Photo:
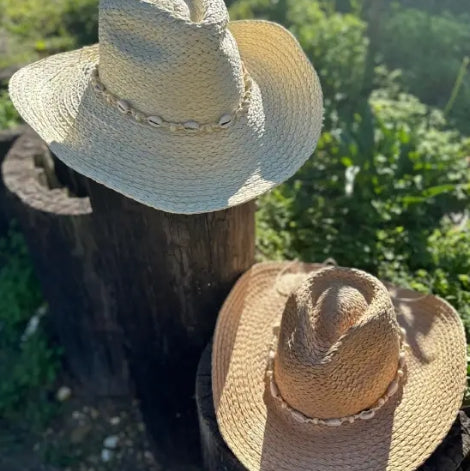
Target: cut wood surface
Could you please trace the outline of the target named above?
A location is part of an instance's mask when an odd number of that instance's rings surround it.
[[[199,364],[196,383],[196,397],[201,435],[203,458],[206,471],[246,471],[245,467],[240,463],[227,446],[219,432],[217,424],[213,402],[211,375],[211,359],[212,345],[210,344],[204,351]],[[424,465],[416,471],[470,471],[470,419],[466,412],[461,410],[452,428],[446,438]]]

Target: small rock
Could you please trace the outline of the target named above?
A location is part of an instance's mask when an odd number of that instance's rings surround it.
[[[72,418],[77,421],[82,419],[83,416],[81,412],[79,411],[74,411],[72,414]]]
[[[110,449],[112,450],[117,448],[119,443],[119,437],[114,435],[115,436],[108,436],[103,442],[103,446],[108,449]]]
[[[91,408],[90,413],[91,418],[94,420],[95,420],[99,417],[99,413],[97,409]]]
[[[71,398],[72,392],[72,391],[69,387],[65,386],[63,386],[57,391],[56,395],[56,399],[60,402],[64,402]]]
[[[105,448],[105,449],[102,450],[101,455],[101,460],[106,463],[110,461],[113,457],[113,452],[110,450]]]
[[[110,424],[114,426],[115,426],[119,425],[121,420],[119,416],[117,416],[110,419]]]

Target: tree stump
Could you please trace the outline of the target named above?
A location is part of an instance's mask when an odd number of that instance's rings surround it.
[[[88,198],[75,196],[60,184],[56,176],[52,158],[46,147],[36,134],[29,130],[12,147],[2,166],[3,178],[11,200],[11,208],[19,222],[30,250],[37,274],[49,307],[52,327],[64,350],[66,363],[72,373],[84,387],[85,392],[94,395],[128,395],[131,389],[123,344],[123,334],[115,318],[115,302],[105,280],[99,275],[103,261],[95,239],[92,209]]]
[[[196,389],[196,397],[201,436],[203,458],[206,471],[246,471],[246,469],[236,458],[225,443],[218,429],[213,402],[211,372],[211,362],[212,344],[209,344],[202,355],[197,372]],[[470,418],[463,409],[459,414],[452,428],[446,438],[429,459],[416,471],[470,471]]]
[[[96,232],[101,236],[97,246],[106,258],[107,273],[101,273],[108,286],[113,286],[117,316],[124,332],[130,367],[146,425],[154,444],[158,459],[165,465],[188,470],[188,465],[200,463],[200,448],[194,389],[198,361],[203,350],[213,333],[218,311],[237,278],[254,263],[254,202],[222,211],[190,216],[165,213],[142,205],[96,183],[88,181],[88,190],[95,218]]]
[[[0,131],[0,166],[11,147],[20,135],[23,134],[26,128],[23,126],[19,126],[13,129]],[[9,223],[8,210],[6,198],[6,191],[2,179],[0,179],[0,238],[5,235],[8,229]]]
[[[44,197],[44,185],[39,185],[31,156],[21,159],[24,144],[19,143],[15,152],[11,152],[4,167],[5,181],[19,201],[19,214],[48,299],[55,310],[61,305],[70,311],[81,305],[77,296],[90,300],[88,316],[94,320],[93,325],[101,325],[116,332],[116,352],[120,341],[126,359],[147,428],[151,437],[158,460],[167,467],[188,471],[190,466],[200,464],[200,447],[194,388],[198,360],[213,331],[219,309],[236,280],[254,263],[255,202],[217,212],[190,216],[165,213],[140,204],[75,173],[56,159],[53,166],[49,160],[43,167],[55,169],[39,172],[39,176],[49,187]],[[64,321],[61,339],[66,345],[71,342],[76,329]],[[71,198],[62,187],[64,183],[80,197]],[[66,271],[73,262],[76,272],[72,281]],[[27,178],[21,176],[18,167],[23,168],[27,160]],[[88,343],[89,355],[98,347]],[[65,317],[75,320],[81,316],[77,313]],[[80,285],[75,291],[63,285]],[[110,339],[102,339],[102,344],[108,347]]]

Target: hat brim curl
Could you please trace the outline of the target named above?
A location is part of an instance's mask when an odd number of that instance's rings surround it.
[[[317,75],[295,38],[281,26],[266,21],[241,21],[230,23],[230,29],[237,42],[241,57],[255,82],[251,103],[247,116],[237,121],[231,128],[208,134],[188,134],[153,128],[136,122],[123,115],[115,108],[98,99],[91,85],[91,74],[99,60],[99,45],[53,56],[21,69],[10,81],[10,93],[13,103],[27,123],[31,125],[63,162],[80,173],[139,202],[167,212],[190,214],[220,210],[251,200],[291,177],[311,155],[319,138],[322,122],[322,95]]]
[[[287,263],[263,263],[255,266],[242,277],[231,292],[220,313],[214,339],[212,359],[212,379],[215,410],[220,431],[225,441],[239,460],[249,471],[312,471],[334,471],[346,469],[350,471],[411,471],[417,469],[432,453],[445,437],[455,419],[462,402],[466,378],[466,342],[462,323],[457,313],[448,303],[432,295],[427,296],[408,290],[389,287],[397,312],[398,322],[406,331],[406,339],[410,346],[406,359],[407,369],[403,388],[370,420],[344,424],[338,427],[298,423],[277,404],[270,394],[265,382],[265,374],[274,325],[279,323],[287,297],[276,288],[286,269],[303,272],[317,270],[319,266],[294,265],[290,267]]]

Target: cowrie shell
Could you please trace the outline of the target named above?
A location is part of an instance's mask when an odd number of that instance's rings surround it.
[[[159,116],[148,116],[147,119],[148,124],[154,127],[160,127],[163,123],[163,119]]]
[[[116,104],[119,110],[122,114],[126,114],[129,113],[130,109],[130,106],[126,101],[122,100],[118,100]]]
[[[96,82],[94,85],[94,87],[95,91],[99,93],[103,93],[105,90],[105,88],[103,84],[99,82]]]
[[[294,419],[295,420],[300,423],[307,423],[308,421],[302,414],[296,411],[292,411],[292,416]]]
[[[270,387],[271,393],[274,398],[279,398],[279,391],[277,385],[273,382],[275,381],[271,381],[270,383]]]
[[[392,382],[387,389],[386,395],[389,397],[392,397],[397,391],[399,386],[397,381],[396,380],[392,381]]]
[[[342,424],[342,420],[340,419],[327,419],[324,421],[326,426],[334,427],[341,426]]]
[[[229,114],[226,114],[222,116],[219,121],[219,126],[225,129],[231,127],[233,123],[233,116]]]
[[[199,123],[198,123],[194,121],[187,121],[189,122],[185,122],[183,125],[186,130],[189,130],[194,131],[199,130],[200,126]]]
[[[367,411],[362,411],[359,415],[360,419],[363,420],[368,420],[372,419],[375,415],[375,411],[373,410],[365,410]]]

